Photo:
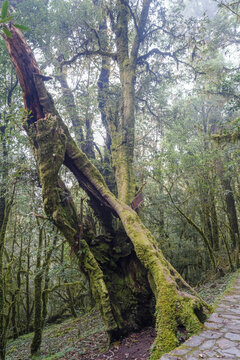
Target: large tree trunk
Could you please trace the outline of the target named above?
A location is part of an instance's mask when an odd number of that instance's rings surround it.
[[[110,191],[101,175],[98,171],[76,145],[55,108],[52,100],[45,88],[39,69],[31,51],[18,29],[8,27],[12,34],[12,38],[6,38],[9,53],[16,68],[22,89],[26,108],[31,111],[31,116],[26,119],[25,127],[34,147],[37,158],[42,186],[42,191],[45,211],[62,232],[73,248],[83,271],[88,275],[94,296],[105,322],[106,328],[112,340],[125,333],[132,316],[135,323],[139,323],[139,313],[145,306],[147,310],[143,315],[139,325],[149,322],[151,315],[149,310],[150,306],[151,293],[146,282],[147,276],[156,301],[156,324],[157,336],[152,358],[157,359],[165,352],[174,348],[178,344],[177,333],[178,325],[183,325],[190,334],[200,329],[204,314],[203,306],[208,307],[197,295],[191,296],[180,289],[178,283],[190,288],[166,260],[149,230],[145,228],[135,211],[122,201],[116,198]],[[135,253],[138,259],[132,268],[127,269],[130,285],[133,289],[134,301],[129,307],[128,319],[124,319],[120,308],[115,302],[115,298],[120,299],[122,295],[117,293],[123,289],[118,279],[110,276],[112,284],[108,284],[108,277],[107,268],[116,266],[125,261],[125,257],[112,265],[111,259],[107,260],[107,266],[101,268],[97,260],[87,242],[81,235],[77,214],[71,196],[63,183],[59,178],[59,171],[62,164],[66,165],[73,173],[81,186],[89,195],[94,206],[107,214],[111,212],[120,218],[130,243],[130,257]],[[123,279],[126,280],[126,274],[122,273]],[[136,263],[141,271],[139,275]],[[121,199],[127,197],[122,195]]]

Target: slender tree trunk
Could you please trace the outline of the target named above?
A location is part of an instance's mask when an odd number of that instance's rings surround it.
[[[223,164],[222,163],[220,159],[217,164],[217,169],[219,178],[221,183],[226,205],[227,211],[227,216],[229,224],[230,233],[230,237],[232,242],[232,246],[236,249],[238,245],[239,237],[239,233],[238,218],[237,213],[233,191],[231,184],[231,179],[224,174]]]
[[[48,308],[49,288],[49,281],[50,283],[49,275],[49,271],[51,263],[51,258],[54,250],[55,250],[58,238],[57,234],[55,234],[52,245],[48,251],[46,253],[45,260],[43,266],[44,275],[45,279],[44,287],[42,295],[42,328],[44,327],[47,317],[48,312]],[[46,244],[44,248],[48,248],[50,244]]]
[[[42,317],[42,285],[43,273],[41,265],[42,250],[43,242],[43,230],[38,221],[39,234],[39,238],[37,256],[34,283],[34,336],[32,340],[31,347],[31,355],[34,355],[38,353],[40,349],[42,338],[42,322],[43,324]]]
[[[18,291],[15,291],[12,295],[12,311],[11,318],[13,337],[15,339],[17,339],[19,335],[18,333],[17,322],[17,308],[16,306],[17,294],[21,287],[21,280],[19,284],[18,278],[19,280],[19,268],[18,266],[17,277],[17,287]],[[11,254],[11,261],[13,261],[15,249],[15,246],[17,238],[17,227],[16,225],[17,221],[15,218],[14,227],[13,236]],[[13,282],[14,278],[15,278],[14,273],[15,275],[16,269],[14,265],[12,273],[12,277],[11,281]]]
[[[29,277],[30,269],[30,245],[31,243],[29,238],[27,246],[27,262],[26,281],[26,329],[27,333],[29,332],[31,319],[31,312],[30,293],[30,281]]]
[[[218,221],[216,208],[215,197],[212,191],[210,191],[210,217],[211,221],[212,237],[213,248],[215,251],[219,251],[220,244],[219,243],[219,236]]]
[[[67,80],[67,76],[65,72],[61,69],[60,68],[58,73],[55,77],[59,82],[61,86],[62,93],[65,106],[73,126],[74,132],[76,137],[76,141],[79,146],[84,150],[82,147],[84,144],[85,138],[84,140],[83,125],[78,114],[78,113],[75,102],[74,96],[68,84]]]
[[[0,358],[1,360],[5,360],[6,344],[6,339],[5,318],[6,314],[5,301],[5,290],[4,271],[3,267],[4,255],[4,236],[5,234],[2,235],[2,231],[1,230],[0,239]],[[0,202],[0,206],[2,205]]]
[[[66,286],[68,287],[66,289],[69,301],[69,305],[71,313],[74,318],[77,318],[77,315],[74,303],[74,298],[73,300],[72,292],[70,286]]]
[[[204,182],[203,184],[200,184],[200,199],[202,211],[201,218],[202,226],[203,230],[211,245],[211,247],[213,247],[212,230],[211,220],[210,215],[209,193],[208,188],[207,190],[208,184],[207,186]]]

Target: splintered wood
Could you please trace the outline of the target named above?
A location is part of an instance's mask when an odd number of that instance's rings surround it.
[[[131,203],[131,206],[133,210],[136,210],[143,202],[144,201],[142,192],[139,192],[133,199]]]

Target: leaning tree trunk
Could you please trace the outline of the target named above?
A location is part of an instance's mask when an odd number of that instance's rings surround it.
[[[172,349],[178,344],[177,329],[179,325],[184,326],[190,334],[200,329],[204,314],[204,307],[209,307],[196,294],[190,295],[179,288],[178,282],[190,288],[172,266],[166,261],[153,236],[144,226],[135,211],[112,194],[98,171],[76,145],[70,135],[66,126],[55,109],[53,102],[46,90],[39,69],[32,53],[18,29],[9,26],[13,38],[6,38],[9,53],[16,68],[23,93],[26,109],[32,113],[25,121],[25,128],[31,140],[36,153],[42,186],[42,192],[45,211],[62,232],[73,248],[80,261],[80,265],[90,279],[91,288],[105,322],[107,330],[113,339],[124,333],[124,322],[120,324],[113,302],[109,298],[109,294],[104,275],[86,241],[81,236],[76,211],[71,197],[63,183],[59,178],[59,171],[62,164],[66,165],[73,173],[81,186],[88,194],[96,206],[104,211],[110,211],[121,219],[124,228],[134,248],[139,262],[146,270],[151,288],[156,300],[156,325],[157,335],[152,356],[153,359],[158,359],[163,353]],[[137,286],[142,286],[138,278],[132,277],[131,282]],[[142,291],[138,294],[141,298]],[[133,315],[129,313],[129,318]]]

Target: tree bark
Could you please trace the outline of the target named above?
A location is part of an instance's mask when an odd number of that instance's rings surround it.
[[[66,73],[61,69],[57,75],[55,75],[55,77],[59,82],[61,86],[62,93],[65,107],[71,120],[76,138],[76,141],[78,145],[79,146],[84,150],[84,138],[83,127],[77,111],[76,105],[75,101],[74,96],[68,84],[67,79]]]

